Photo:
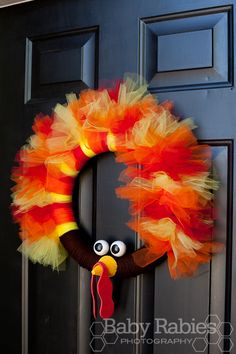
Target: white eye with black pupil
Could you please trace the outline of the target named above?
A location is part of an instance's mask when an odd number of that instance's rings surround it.
[[[98,255],[101,256],[106,255],[108,253],[109,249],[109,245],[107,241],[103,240],[100,240],[96,241],[93,247],[94,252]]]
[[[124,242],[120,241],[116,241],[112,243],[110,247],[110,251],[113,256],[118,257],[122,257],[126,252],[126,246]]]

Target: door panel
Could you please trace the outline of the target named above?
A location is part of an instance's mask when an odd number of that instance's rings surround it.
[[[190,90],[203,88],[231,87],[233,83],[233,63],[231,59],[233,51],[233,7],[230,5],[191,11],[184,11],[179,13],[148,17],[140,19],[139,23],[140,37],[139,41],[140,45],[139,58],[139,71],[142,76],[148,78],[150,90],[155,93],[164,91]]]
[[[236,249],[233,243],[233,201],[235,120],[234,57],[234,21],[235,1],[214,0],[168,0],[164,1],[144,0],[122,0],[115,2],[104,0],[40,0],[35,2],[0,10],[0,115],[3,141],[1,158],[3,189],[1,195],[2,234],[1,238],[4,249],[1,259],[1,268],[4,287],[2,294],[2,352],[7,353],[37,354],[72,353],[87,354],[92,353],[91,340],[95,336],[100,338],[101,329],[97,323],[89,330],[93,322],[91,310],[90,288],[90,274],[71,259],[66,262],[66,268],[59,273],[28,262],[15,251],[20,243],[17,237],[17,228],[12,222],[9,213],[10,198],[9,193],[10,184],[9,177],[15,153],[30,135],[33,118],[39,111],[50,114],[56,102],[65,103],[65,93],[75,92],[79,94],[82,89],[106,84],[106,80],[122,79],[124,72],[140,73],[147,81],[151,92],[158,95],[159,102],[168,99],[174,101],[176,115],[182,117],[192,116],[198,126],[196,133],[201,141],[209,143],[212,149],[216,176],[221,180],[221,187],[217,194],[218,216],[215,229],[215,236],[225,243],[225,250],[208,265],[202,267],[194,278],[174,281],[169,276],[166,262],[162,262],[154,271],[136,278],[119,281],[114,279],[116,308],[114,319],[118,322],[129,320],[136,322],[151,322],[147,337],[156,341],[156,344],[138,342],[138,334],[128,335],[129,342],[123,345],[119,340],[113,345],[114,338],[107,338],[108,345],[98,339],[93,342],[93,348],[104,353],[116,353],[120,352],[141,354],[187,354],[196,353],[191,343],[179,343],[174,345],[158,342],[162,337],[155,332],[155,319],[177,320],[203,322],[209,314],[215,314],[224,322],[232,321],[236,329],[235,303],[231,301],[235,296],[235,266],[232,262],[236,255]],[[115,163],[113,153],[107,153],[91,159],[78,178],[74,192],[74,207],[75,213],[93,239],[124,240],[131,251],[140,244],[136,236],[126,225],[129,217],[127,202],[116,198],[115,189],[121,183],[117,180],[124,166]],[[215,338],[210,338],[203,349],[203,353],[216,354],[222,352],[223,338],[219,345],[213,344]],[[231,338],[236,342],[234,331]]]

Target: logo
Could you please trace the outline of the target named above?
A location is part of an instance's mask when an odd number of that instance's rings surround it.
[[[94,321],[90,327],[90,333],[92,334],[92,338],[90,342],[90,346],[93,351],[96,352],[102,352],[105,346],[108,345],[115,345],[118,340],[119,336],[114,328],[111,332],[107,329],[106,325],[107,326],[106,322],[109,320],[105,320],[104,322]]]
[[[196,353],[204,353],[209,346],[217,346],[222,353],[225,351],[230,352],[234,345],[231,336],[233,331],[233,327],[230,322],[222,322],[217,315],[211,314],[207,316],[204,322],[197,322],[195,318],[188,322],[179,317],[177,321],[169,321],[164,318],[158,318],[154,319],[153,323],[149,322],[135,322],[128,318],[123,322],[116,322],[113,318],[100,321],[96,321],[91,324],[90,329],[91,337],[90,346],[93,352],[102,352],[106,345],[111,346],[117,343],[124,345],[165,345],[169,346],[178,345],[182,345],[191,346]]]

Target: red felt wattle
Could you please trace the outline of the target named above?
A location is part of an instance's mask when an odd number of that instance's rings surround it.
[[[94,267],[98,265],[102,267],[102,273],[97,283],[97,292],[100,299],[100,312],[99,310],[100,317],[104,319],[109,318],[113,315],[114,311],[114,303],[112,297],[113,287],[112,282],[108,274],[108,270],[105,264],[101,262],[99,262],[94,265]],[[96,299],[95,295],[96,287],[95,277],[96,276],[92,275],[91,282],[91,291],[93,306],[93,313],[95,319],[96,317]]]

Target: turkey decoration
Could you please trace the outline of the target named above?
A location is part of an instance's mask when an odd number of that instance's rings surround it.
[[[93,301],[93,312],[96,317],[96,289],[100,300],[100,317],[105,318],[112,316],[114,310],[111,277],[131,277],[142,273],[157,265],[155,261],[166,256],[171,277],[175,279],[179,277],[193,274],[200,264],[209,262],[213,253],[220,251],[222,245],[212,240],[213,220],[213,192],[218,188],[218,184],[211,176],[211,151],[209,146],[198,143],[192,131],[194,127],[191,119],[180,120],[172,114],[173,105],[169,101],[159,104],[154,96],[149,93],[146,85],[127,77],[113,88],[96,90],[88,89],[81,92],[78,99],[75,94],[67,95],[67,105],[57,104],[51,116],[38,115],[35,119],[33,126],[34,133],[16,156],[18,165],[13,169],[12,177],[14,181],[12,210],[15,221],[19,223],[22,242],[19,250],[33,261],[58,270],[69,254],[92,274],[91,281],[91,290]],[[90,237],[75,218],[72,208],[73,187],[76,177],[87,161],[94,156],[107,151],[115,152],[117,162],[125,163],[126,167],[119,178],[125,183],[116,190],[118,197],[129,200],[131,219],[127,226],[137,232],[143,243],[142,247],[131,253],[126,252],[126,246],[122,241],[116,241],[109,245],[106,240],[99,240],[92,246]]]

